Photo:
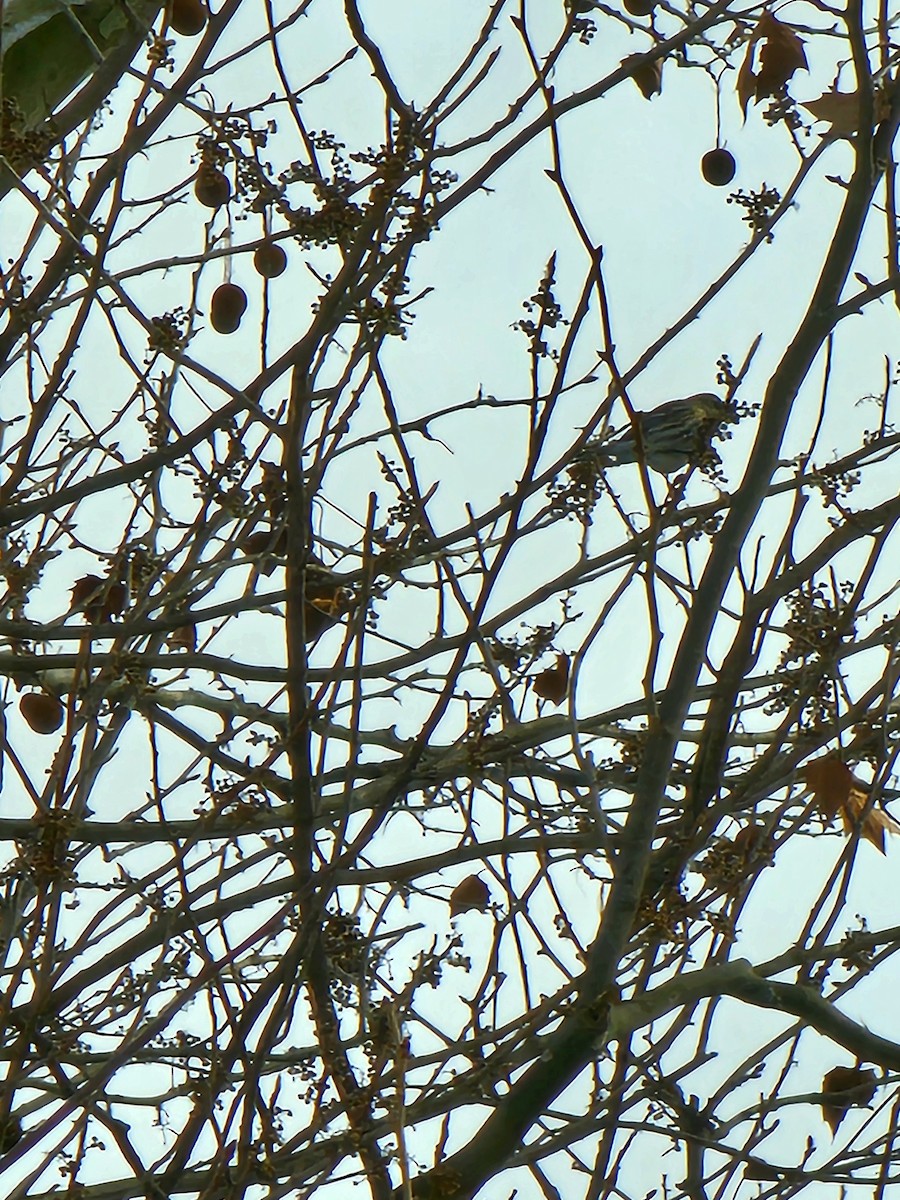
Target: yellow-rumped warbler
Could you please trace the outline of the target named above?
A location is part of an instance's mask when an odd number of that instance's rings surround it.
[[[721,426],[737,419],[734,408],[711,393],[701,393],[669,401],[652,410],[635,414],[640,427],[641,448],[631,425],[610,440],[592,439],[573,461],[602,467],[637,462],[642,456],[647,466],[666,476],[702,459],[709,454],[711,439]]]

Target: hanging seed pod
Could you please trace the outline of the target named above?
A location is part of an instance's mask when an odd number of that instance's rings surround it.
[[[227,176],[219,169],[208,164],[201,164],[196,177],[194,187],[194,195],[202,205],[215,210],[229,202],[231,195],[231,187]]]
[[[46,735],[54,733],[61,727],[64,717],[64,709],[62,703],[55,697],[42,692],[32,692],[22,695],[19,704],[20,710],[27,723],[37,733]]]
[[[726,149],[719,147],[707,152],[701,159],[701,172],[705,180],[713,186],[725,186],[733,180],[736,170],[736,163],[732,154]]]
[[[259,275],[267,279],[276,278],[283,273],[287,265],[287,256],[283,248],[278,243],[267,243],[255,249],[253,261],[255,268]]]
[[[169,22],[169,27],[181,36],[192,37],[198,35],[204,27],[207,21],[207,11],[201,0],[172,0]]]
[[[246,292],[239,286],[232,283],[222,283],[214,292],[211,299],[210,318],[213,329],[220,334],[232,334],[238,329],[247,306]]]

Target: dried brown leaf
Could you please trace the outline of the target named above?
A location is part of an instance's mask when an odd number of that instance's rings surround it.
[[[175,649],[183,649],[188,651],[192,651],[196,649],[197,641],[197,636],[196,627],[193,623],[172,629],[167,636],[167,643],[170,648]]]
[[[90,573],[76,580],[71,590],[70,612],[82,611],[89,622],[94,624],[108,621],[115,615],[121,615],[127,604],[128,595],[126,585],[121,581],[105,579]]]
[[[809,762],[804,769],[805,782],[814,795],[819,813],[829,819],[845,809],[854,778],[849,768],[832,753],[821,758]]]
[[[760,19],[758,30],[765,26],[765,34],[760,49],[760,67],[756,77],[756,99],[760,100],[767,96],[777,94],[790,79],[797,69],[808,69],[803,40],[787,25],[780,22],[767,11]]]
[[[734,849],[747,859],[751,858],[761,849],[765,839],[765,831],[763,825],[753,824],[744,825],[736,834],[732,843]]]
[[[871,1102],[877,1086],[877,1077],[874,1070],[863,1070],[858,1065],[853,1067],[845,1066],[835,1067],[824,1076],[821,1091],[830,1098],[822,1101],[823,1114],[832,1131],[833,1137],[848,1110],[855,1106],[864,1106]]]
[[[818,121],[827,123],[831,126],[827,135],[839,137],[849,137],[856,133],[860,126],[860,114],[861,104],[859,91],[843,92],[833,90],[802,104],[813,116]],[[873,121],[877,123],[885,119],[891,109],[888,93],[883,89],[877,89],[874,96]]]
[[[801,103],[802,107],[811,113],[815,120],[827,123],[831,126],[829,133],[834,136],[845,137],[854,134],[859,128],[860,101],[858,92],[848,92],[831,91],[823,94],[816,99]]]
[[[450,911],[452,916],[474,909],[481,911],[487,910],[490,900],[490,893],[488,887],[478,875],[471,875],[461,882],[454,888],[450,898]]]
[[[239,549],[247,556],[261,556],[258,568],[261,573],[267,576],[271,575],[279,564],[275,558],[284,558],[287,552],[287,530],[283,526],[280,530],[264,529],[254,531],[244,536],[237,544]]]
[[[744,119],[746,119],[748,105],[755,92],[755,78],[753,70],[754,43],[752,39],[748,44],[745,56],[740,68],[736,84],[736,91]]]
[[[535,692],[540,698],[548,700],[557,705],[563,702],[567,694],[570,662],[568,654],[559,654],[557,658],[555,665],[541,672],[532,679],[532,685]]]
[[[662,71],[662,59],[642,62],[631,70],[631,77],[645,98],[649,100],[662,91],[661,79]],[[626,67],[640,60],[645,56],[638,54],[632,54],[622,60],[622,66]]]
[[[736,89],[744,118],[750,99],[757,101],[778,93],[789,81],[797,69],[808,69],[803,41],[791,27],[777,20],[770,12],[766,11],[762,15],[748,42],[745,57],[738,75]]]
[[[861,836],[877,847],[882,853],[886,853],[886,833],[900,833],[900,823],[879,809],[866,810],[869,800],[870,787],[853,775],[849,767],[832,753],[807,764],[804,770],[804,780],[813,793],[819,813],[829,819],[840,813],[844,829],[851,834],[858,828]]]

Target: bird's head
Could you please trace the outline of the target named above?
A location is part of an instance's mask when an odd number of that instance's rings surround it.
[[[698,423],[702,422],[731,423],[737,420],[737,413],[734,405],[727,403],[712,393],[700,393],[691,397],[689,401],[694,415]]]

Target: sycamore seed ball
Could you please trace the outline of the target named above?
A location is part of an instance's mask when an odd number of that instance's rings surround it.
[[[727,150],[721,147],[708,151],[701,160],[701,171],[705,180],[713,186],[725,186],[733,180],[736,170],[736,164],[733,155]]]

